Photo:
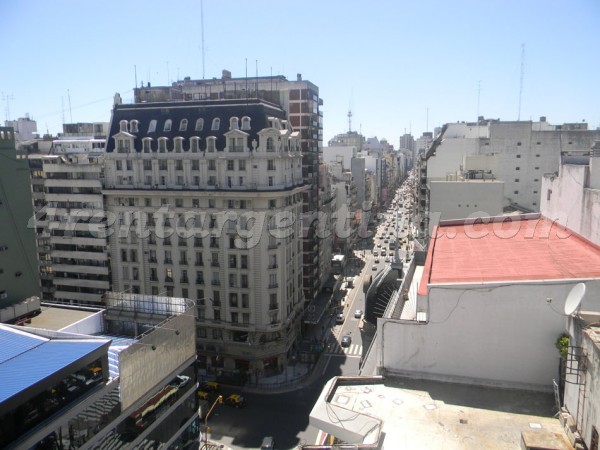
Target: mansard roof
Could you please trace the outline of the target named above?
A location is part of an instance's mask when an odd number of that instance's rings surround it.
[[[216,136],[216,146],[218,150],[223,149],[225,145],[226,133],[230,132],[230,118],[235,117],[239,119],[239,129],[249,136],[248,143],[259,139],[258,132],[270,126],[269,117],[274,117],[281,120],[285,120],[285,112],[279,107],[263,100],[253,99],[229,100],[143,103],[133,104],[119,104],[114,106],[106,148],[107,153],[113,152],[115,148],[115,142],[113,138],[121,132],[120,121],[125,120],[129,123],[127,132],[135,136],[134,147],[137,152],[142,152],[142,139],[148,137],[156,141],[162,137],[172,140],[177,137],[184,137],[184,142],[188,142],[190,137],[200,137],[200,148],[204,151],[207,137]],[[242,117],[250,117],[250,130],[242,130]],[[196,119],[203,119],[204,123],[201,131],[195,131]],[[213,120],[217,118],[221,121],[218,130],[212,130]],[[180,124],[183,119],[187,119],[187,129],[180,131]],[[137,132],[131,129],[132,120],[138,121]],[[150,123],[155,119],[156,123],[154,132],[149,130]],[[171,126],[169,131],[165,131],[165,123],[171,119]]]

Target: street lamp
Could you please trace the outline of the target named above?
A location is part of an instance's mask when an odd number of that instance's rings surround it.
[[[209,410],[204,419],[205,419],[205,427],[204,444],[203,448],[206,449],[208,444],[207,442],[208,428],[207,421],[209,416],[217,404],[222,404],[223,402],[223,396],[219,395]]]

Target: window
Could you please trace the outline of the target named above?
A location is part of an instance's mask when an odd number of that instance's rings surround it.
[[[239,160],[238,163],[238,169],[241,171],[245,171],[246,169],[246,160]]]
[[[248,256],[246,255],[241,255],[241,268],[243,269],[247,269],[248,267]]]
[[[165,153],[166,151],[166,138],[159,138],[159,153]]]
[[[199,170],[199,161],[197,160],[192,160],[191,162],[191,166],[192,170]]]
[[[165,282],[173,282],[173,275],[172,268],[169,268],[165,269]]]
[[[237,256],[235,255],[229,255],[229,268],[237,268]]]
[[[183,207],[183,199],[181,198],[176,198],[175,201],[175,206],[178,207]]]
[[[203,130],[204,122],[203,118],[198,118],[196,121],[195,127],[195,131],[201,131]]]
[[[188,120],[186,119],[182,119],[180,123],[179,130],[180,131],[186,131],[188,126]]]
[[[193,137],[190,139],[191,151],[191,152],[195,153],[199,152],[199,140],[197,137]]]
[[[269,209],[275,209],[276,207],[276,200],[272,199],[273,200],[269,200]]]
[[[553,190],[549,189],[547,191],[547,200],[550,201],[551,197],[552,191]]]
[[[274,142],[272,137],[268,137],[266,143],[266,150],[269,151],[274,151]]]
[[[234,200],[227,200],[227,205],[228,209],[233,209],[234,207]]]
[[[210,209],[211,208],[215,208],[216,203],[214,199],[209,199],[208,204]]]
[[[275,170],[275,161],[270,159],[271,160],[267,160],[267,169],[270,170]]]
[[[231,322],[234,323],[238,323],[238,313],[236,312],[231,312]]]
[[[151,150],[151,139],[147,138],[142,139],[143,151],[145,153],[149,153]]]
[[[230,130],[234,130],[239,129],[239,119],[236,117],[231,117],[230,120]]]
[[[139,122],[136,120],[132,120],[130,123],[130,129],[131,133],[137,133],[138,131],[138,126]]]
[[[251,129],[250,122],[250,117],[244,116],[246,117],[242,117],[242,122],[241,129],[246,131]]]
[[[227,170],[234,170],[234,160],[227,160]]]
[[[536,167],[533,169],[538,170],[539,170],[539,167]]]
[[[151,120],[149,124],[148,133],[151,133],[156,131],[157,120]]]
[[[268,179],[268,186],[273,186],[274,184],[274,178],[271,176],[269,176]]]
[[[220,119],[218,118],[214,118],[212,122],[211,131],[218,131],[220,127]]]
[[[215,152],[215,144],[216,138],[211,136],[207,138],[207,151],[213,153],[211,152]]]
[[[183,161],[181,160],[176,160],[175,163],[175,169],[178,170],[183,170]]]
[[[233,307],[238,307],[238,297],[237,293],[230,293],[229,300],[230,306]]]
[[[516,167],[515,170],[520,170],[520,167]]]
[[[515,182],[519,182],[520,180],[521,179],[517,178],[516,177]]]
[[[199,199],[192,199],[192,207],[195,208],[199,208],[199,203],[200,205]]]
[[[242,295],[241,293],[242,307],[243,308],[248,308],[249,306],[249,295],[244,293]]]
[[[534,189],[533,194],[538,194],[538,192],[539,191],[535,190]]]
[[[517,194],[520,192],[517,190],[513,192],[515,193],[513,194]]]
[[[540,157],[540,154],[537,154],[534,156],[539,157]]]
[[[240,177],[242,176],[238,177],[238,182],[239,186],[243,186],[244,184],[244,177]]]
[[[517,153],[516,158],[521,158],[521,156],[522,155],[518,154]]]
[[[174,149],[176,153],[181,153],[182,151],[182,141],[183,139],[179,137],[178,137],[174,139],[174,144],[175,148]]]
[[[521,146],[521,142],[517,142],[517,146]]]
[[[167,119],[164,124],[164,126],[163,131],[168,132],[166,131],[171,131],[172,125],[172,121],[171,119]]]
[[[216,161],[214,160],[208,160],[208,170],[216,170]]]

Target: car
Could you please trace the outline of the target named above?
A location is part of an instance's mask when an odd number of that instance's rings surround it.
[[[336,324],[343,324],[344,320],[344,316],[343,313],[338,313],[336,316]]]
[[[266,436],[268,437],[264,437],[261,443],[261,445],[260,450],[274,450],[274,438],[270,436]]]
[[[208,400],[210,395],[209,392],[207,392],[203,390],[198,390],[197,393],[199,398],[203,400]]]
[[[373,254],[376,258],[378,256],[378,252],[379,251],[375,250],[374,249]],[[377,246],[380,247],[380,245]]]
[[[202,390],[208,392],[215,392],[220,390],[220,386],[219,383],[212,381],[208,381],[210,382],[206,382],[200,386],[200,390]]]
[[[386,238],[384,241],[384,244],[388,244],[389,242],[388,238],[387,240]]]
[[[386,257],[385,259],[385,263],[390,263],[391,261],[389,257]]]
[[[171,381],[170,385],[174,387],[176,387],[180,389],[184,387],[188,384],[190,380],[190,376],[181,375],[177,375],[174,380]]]
[[[377,271],[378,269],[377,265],[373,265],[372,268],[373,271]]]
[[[361,318],[363,313],[363,311],[359,309],[357,309],[354,314],[354,317],[357,318]]]
[[[346,335],[342,337],[340,345],[342,347],[349,347],[351,344],[351,336],[347,335]]]
[[[225,400],[225,404],[238,408],[240,408],[246,406],[246,399],[242,396],[238,394],[230,394]]]
[[[380,261],[380,259],[379,258],[375,258],[374,261],[375,263],[379,263]]]
[[[387,253],[385,249],[384,248],[381,252],[381,255],[385,257]]]

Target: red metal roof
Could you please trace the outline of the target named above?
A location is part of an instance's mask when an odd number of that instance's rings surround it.
[[[502,221],[475,224],[467,223],[452,225],[440,225],[434,231],[427,257],[419,291],[419,295],[426,295],[428,284],[447,283],[466,283],[589,278],[600,278],[600,247],[556,223],[542,216],[535,219],[526,219],[508,216]]]

